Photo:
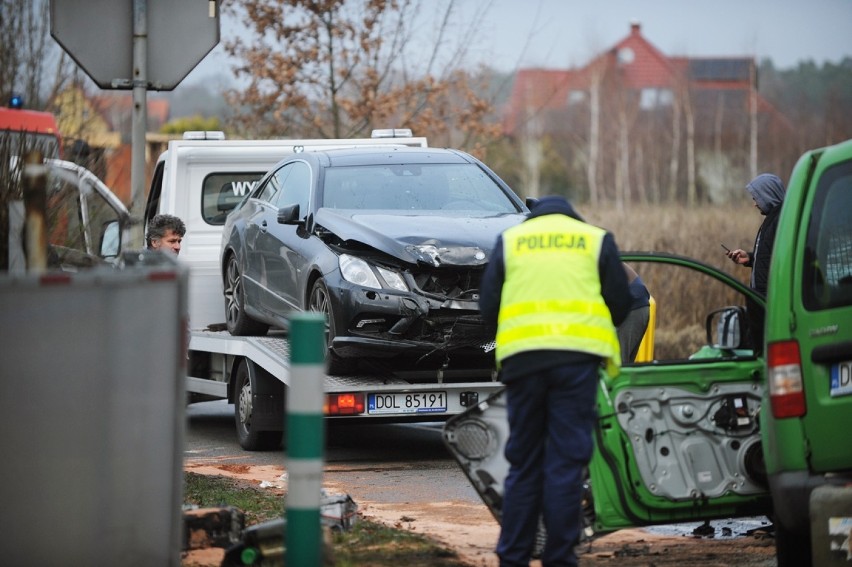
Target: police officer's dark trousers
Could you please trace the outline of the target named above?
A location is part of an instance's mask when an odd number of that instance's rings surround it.
[[[581,506],[583,471],[591,457],[593,447],[592,434],[596,416],[594,404],[600,363],[590,362],[557,366],[525,376],[520,376],[508,383],[506,391],[510,434],[504,453],[511,467],[505,482],[500,536],[497,548],[501,566],[528,565],[533,551],[539,518],[543,517],[547,534],[545,547],[541,559],[545,567],[578,565],[573,549],[581,530]]]

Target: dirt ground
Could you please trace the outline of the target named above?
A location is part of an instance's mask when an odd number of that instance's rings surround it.
[[[656,567],[689,565],[693,567],[775,567],[774,538],[762,530],[758,530],[752,535],[720,539],[707,537],[658,535],[642,529],[629,529],[602,536],[583,546],[579,565],[594,567]],[[428,535],[456,551],[462,559],[472,567],[498,567],[498,561],[493,549],[500,529],[485,505],[458,502],[406,503],[380,504],[362,500],[347,487],[326,481],[324,488],[332,493],[347,493],[357,502],[360,517]],[[222,475],[242,480],[283,493],[286,484],[281,479],[284,468],[280,466],[258,466],[199,463],[187,460],[184,470],[199,474]],[[182,560],[183,567],[211,567],[220,565],[223,552],[217,549],[195,551]],[[535,561],[530,565],[538,566],[540,562]]]

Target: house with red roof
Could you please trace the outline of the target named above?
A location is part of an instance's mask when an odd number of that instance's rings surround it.
[[[757,68],[753,57],[674,57],[664,54],[643,36],[639,23],[633,23],[626,37],[582,67],[570,69],[519,69],[501,120],[504,134],[520,142],[527,162],[522,179],[528,196],[554,191],[537,178],[537,148],[546,140],[563,159],[574,198],[588,198],[592,203],[610,199],[621,205],[632,201],[655,202],[678,200],[688,202],[725,200],[757,173],[760,142],[789,130],[790,124],[757,92]]]

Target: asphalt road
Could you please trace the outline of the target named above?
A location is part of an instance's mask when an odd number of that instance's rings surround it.
[[[464,555],[470,564],[488,567],[497,565],[493,549],[500,528],[443,443],[440,424],[380,425],[326,422],[326,448],[323,480],[353,497],[369,515],[437,537]],[[710,536],[697,537],[701,522],[615,532],[595,541],[581,557],[582,563],[590,566],[657,565],[717,567],[734,564],[752,567],[775,567],[772,539],[747,536],[750,532],[767,528],[768,519],[760,517],[713,521]],[[188,406],[185,454],[186,461],[206,461],[248,468],[273,465],[286,468],[286,455],[283,451],[245,452],[236,441],[232,406],[222,402],[206,402]]]
[[[405,501],[409,502],[432,501],[460,501],[473,504],[482,504],[481,499],[444,445],[441,435],[442,424],[362,424],[326,421],[325,479],[343,485],[356,484],[361,494],[375,502]],[[185,458],[215,460],[232,464],[261,465],[286,465],[286,455],[282,450],[253,452],[244,451],[238,444],[234,430],[233,405],[220,401],[193,404],[187,407],[187,426],[185,440]]]

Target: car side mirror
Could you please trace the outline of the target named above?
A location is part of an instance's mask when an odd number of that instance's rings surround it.
[[[99,254],[100,258],[113,258],[118,256],[121,249],[121,228],[118,220],[104,223],[100,239]]]
[[[745,319],[745,312],[744,308],[736,306],[732,306],[719,309],[708,314],[706,321],[706,331],[708,344],[722,348],[735,349],[742,348],[745,329],[744,323]]]
[[[277,217],[277,222],[280,224],[300,224],[300,208],[299,204],[292,204],[280,208]]]

